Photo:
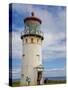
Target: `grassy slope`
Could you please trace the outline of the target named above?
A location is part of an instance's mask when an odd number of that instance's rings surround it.
[[[12,87],[16,87],[20,86],[20,81],[17,81],[12,83]]]
[[[66,83],[66,80],[48,80],[46,84],[44,84],[44,85],[57,84],[61,84]],[[20,86],[20,81],[17,81],[12,83],[12,87],[16,87]]]

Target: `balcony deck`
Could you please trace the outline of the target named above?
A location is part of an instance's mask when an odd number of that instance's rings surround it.
[[[25,32],[25,29],[22,33],[21,31],[21,39],[22,39],[27,36],[32,36],[39,37],[43,40],[44,39],[44,35],[43,32],[39,31],[37,31],[34,33],[29,32]]]

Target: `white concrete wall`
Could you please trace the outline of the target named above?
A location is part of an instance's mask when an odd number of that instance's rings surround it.
[[[26,82],[26,78],[27,76],[31,78],[31,85],[36,85],[37,83],[37,73],[35,67],[36,67],[41,64],[42,64],[41,50],[41,41],[42,43],[41,38],[33,37],[29,36],[31,37],[26,37],[22,40],[23,44],[23,51],[22,52],[24,56],[21,57],[23,58],[22,61],[23,59],[21,69],[21,74],[24,74],[24,80],[21,76],[21,82],[22,86],[24,82],[24,85],[28,84]],[[34,42],[32,43],[31,44],[31,39],[32,37]],[[38,43],[37,40],[37,39],[39,39]],[[26,40],[27,38],[27,42],[26,44]],[[39,55],[39,56],[38,57],[38,55]]]

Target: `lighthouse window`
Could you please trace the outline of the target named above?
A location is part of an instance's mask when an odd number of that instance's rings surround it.
[[[33,38],[31,38],[31,43],[33,43]]]
[[[21,55],[24,57],[25,55],[26,54]]]
[[[26,42],[27,44],[27,40],[26,38]]]
[[[37,44],[39,41],[39,39],[37,39]]]
[[[39,54],[36,55],[37,57],[38,62],[40,58],[40,55]]]
[[[39,56],[38,53],[37,56]]]
[[[24,77],[24,74],[21,74],[22,77]]]

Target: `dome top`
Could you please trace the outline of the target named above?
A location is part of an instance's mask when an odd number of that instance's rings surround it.
[[[38,21],[41,25],[42,22],[39,18],[35,17],[35,15],[33,11],[31,14],[33,16],[27,17],[24,19],[24,23],[29,20]]]

